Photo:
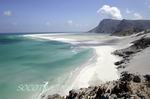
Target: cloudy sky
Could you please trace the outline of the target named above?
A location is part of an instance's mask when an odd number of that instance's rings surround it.
[[[67,31],[86,31],[96,26],[101,20],[105,18],[120,19],[150,19],[150,0],[0,0],[0,33],[9,32],[50,32],[56,31],[54,32]]]

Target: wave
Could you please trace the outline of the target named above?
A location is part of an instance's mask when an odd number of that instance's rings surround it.
[[[64,75],[64,77],[60,76],[62,77],[58,78],[58,82],[60,82],[56,84],[49,87],[45,92],[39,94],[43,96],[44,94],[44,96],[57,93],[63,95],[65,95],[70,91],[68,90],[75,89],[82,87],[88,87],[89,85],[87,81],[83,79],[77,79],[80,75],[81,77],[81,70],[83,70],[88,67],[88,68],[93,66],[93,63],[95,63],[97,55],[96,57],[96,53],[95,55],[93,51],[93,56],[85,62],[85,63],[80,66],[79,66],[74,70],[69,72],[68,75]],[[81,83],[82,81],[82,85]],[[39,98],[40,99],[40,95]],[[90,77],[89,78],[90,80]]]
[[[36,34],[34,35],[22,35],[25,37],[31,38],[37,40],[51,40],[63,42],[67,43],[71,42],[70,43],[74,41],[75,40],[63,38],[51,37],[54,35],[59,35],[57,34]]]
[[[73,89],[86,88],[90,86],[92,86],[99,85],[108,81],[110,81],[115,80],[119,78],[115,65],[113,65],[114,63],[118,58],[117,58],[112,55],[107,53],[109,49],[110,53],[113,49],[107,46],[106,48],[106,46],[101,48],[97,47],[93,47],[93,48],[95,51],[94,53],[93,51],[93,56],[87,61],[79,67],[78,67],[74,70],[69,73],[68,76],[64,77],[66,79],[62,80],[60,77],[60,79],[56,85],[50,86],[48,90],[47,90],[41,95],[44,95],[46,98],[48,94],[49,95],[57,93],[61,95],[67,95],[70,90]],[[106,50],[107,48],[107,52]]]
[[[68,43],[75,45],[78,45],[78,47],[87,48],[93,48],[93,54],[91,58],[86,62],[79,67],[77,67],[73,72],[72,70],[66,78],[65,79],[63,83],[61,79],[60,81],[61,82],[57,84],[49,87],[49,89],[43,94],[47,95],[51,94],[58,93],[62,95],[66,95],[67,94],[69,90],[74,89],[91,86],[98,85],[105,82],[118,79],[119,78],[116,67],[113,63],[121,59],[111,54],[115,49],[109,42],[107,45],[101,44],[105,42],[105,40],[104,39],[100,40],[96,40],[92,38],[89,38],[92,40],[84,40],[77,38],[79,39],[71,39],[68,37],[64,36],[60,36],[44,35],[38,34],[40,35],[26,35],[26,37],[27,37],[38,40],[53,40]],[[114,39],[110,38],[108,39],[112,40]],[[74,35],[73,35],[71,36],[76,36]],[[101,38],[103,38],[102,36]]]

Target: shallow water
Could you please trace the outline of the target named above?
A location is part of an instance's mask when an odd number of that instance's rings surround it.
[[[68,78],[71,72],[75,70],[75,69],[83,64],[92,56],[93,52],[94,51],[90,48],[82,48],[78,46],[72,45],[71,44],[57,41],[39,39],[35,39],[28,37],[20,35],[0,35],[0,98],[3,99],[29,99],[34,97],[43,91],[44,82],[48,82],[49,89],[50,88],[54,88],[50,90],[56,89],[56,85],[58,87],[63,85]]]

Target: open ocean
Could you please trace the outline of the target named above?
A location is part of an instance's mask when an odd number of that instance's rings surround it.
[[[35,39],[22,35],[18,35],[20,34],[14,35],[8,34],[6,35],[0,35],[0,98],[3,99],[37,99],[38,95],[42,92],[46,90],[44,86],[47,82],[47,88],[53,92],[54,93],[60,91],[62,91],[67,88],[71,72],[72,72],[85,63],[92,57],[93,53],[93,49],[89,48],[84,48],[74,45],[67,43],[56,41],[51,40]]]

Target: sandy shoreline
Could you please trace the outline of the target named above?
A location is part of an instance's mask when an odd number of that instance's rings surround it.
[[[63,35],[62,34],[58,35],[28,35],[35,39],[39,39],[54,40],[69,43],[74,44],[80,47],[82,47],[93,48],[95,51],[97,55],[96,63],[95,66],[91,66],[93,70],[93,72],[96,71],[96,69],[102,70],[104,71],[98,74],[102,82],[108,81],[111,80],[115,80],[119,78],[117,72],[116,65],[115,67],[114,62],[119,61],[120,58],[119,57],[112,54],[112,52],[118,49],[119,47],[118,45],[117,47],[115,40],[118,41],[116,40],[120,39],[119,37],[115,37],[106,35],[98,35],[100,34],[88,35],[89,34],[85,35],[86,34],[82,35],[78,34],[78,35],[67,34]],[[81,74],[85,74],[89,73],[90,73],[90,75],[92,70],[87,70],[87,72],[83,70]],[[85,78],[83,77],[78,77],[81,78]],[[94,69],[95,67],[95,70]]]
[[[120,77],[119,76],[117,72],[116,65],[115,67],[114,62],[119,60],[119,58],[111,54],[115,49],[111,48],[113,47],[107,46],[102,46],[98,47],[98,46],[96,47],[91,47],[95,50],[95,54],[94,57],[89,60],[89,62],[85,63],[83,67],[79,68],[79,72],[77,72],[75,80],[74,80],[71,88],[69,89],[78,89],[82,87],[82,88],[84,87],[85,88],[91,86],[98,85],[104,83],[108,81],[116,80]]]
[[[108,77],[109,79],[109,81],[105,83],[99,83],[101,84],[92,83],[95,85],[84,88],[86,87],[81,87],[78,89],[71,89],[68,93],[70,94],[61,96],[60,94],[49,95],[47,99],[56,99],[54,98],[63,99],[80,99],[81,97],[84,99],[102,99],[100,98],[113,99],[123,98],[132,99],[141,99],[139,98],[149,99],[150,97],[150,74],[149,76],[150,72],[149,66],[150,64],[149,60],[150,54],[149,55],[150,45],[150,33],[141,32],[130,36],[123,37],[115,43],[108,45],[110,44],[103,46],[102,45],[93,47],[96,51],[97,55],[98,55],[102,56],[97,58],[97,65],[99,62],[99,67],[95,69],[97,71],[93,71],[100,73],[101,80],[104,75]],[[108,76],[109,73],[112,74],[116,72],[111,73],[113,72],[112,71],[115,71],[115,66],[112,65],[113,62],[115,64],[120,75],[119,79],[111,81],[109,77]],[[109,61],[118,57],[113,56],[116,55],[120,57],[119,59],[114,61]],[[97,80],[97,82],[101,82],[98,77],[99,76],[95,75],[94,76]],[[113,40],[109,39],[108,41],[108,39],[104,41],[107,42],[114,41],[114,38]],[[105,66],[101,66],[101,64],[105,64]],[[111,55],[112,51],[114,55]],[[109,66],[111,66],[112,70],[110,68]],[[102,46],[103,47],[105,48],[103,50]],[[109,49],[111,50],[109,52],[108,48]],[[108,73],[109,70],[111,70],[110,72]],[[105,73],[103,75],[102,71],[103,72]],[[111,49],[114,48],[114,50]],[[113,77],[115,77],[114,74]]]
[[[28,35],[34,39],[53,40],[69,43],[74,44],[80,47],[94,48],[96,57],[95,62],[91,62],[88,64],[84,64],[84,66],[78,69],[79,70],[73,73],[75,74],[72,74],[72,77],[74,77],[72,82],[66,91],[65,94],[63,94],[59,92],[58,93],[62,95],[66,95],[69,90],[73,89],[86,88],[86,87],[98,85],[104,83],[108,81],[111,81],[119,79],[119,75],[116,67],[114,64],[114,62],[118,61],[121,59],[119,57],[112,54],[118,47],[115,43],[117,43],[114,41],[121,38],[109,36],[108,35],[106,40],[106,36],[100,35],[72,35],[68,34],[70,35],[49,35]],[[50,94],[49,92],[48,94]],[[73,76],[74,75],[76,76]]]
[[[34,37],[33,34],[31,37],[34,39],[50,40],[54,40],[73,44],[79,47],[83,47],[92,48],[96,51],[95,52],[96,57],[95,62],[88,63],[91,63],[82,67],[84,68],[80,68],[78,72],[77,71],[74,77],[76,78],[72,80],[72,86],[68,89],[70,89],[68,92],[73,89],[78,89],[77,92],[78,94],[79,95],[78,91],[83,91],[82,88],[84,89],[85,87],[85,91],[91,90],[91,88],[89,88],[89,86],[93,88],[95,88],[91,86],[93,86],[97,87],[101,89],[102,88],[97,86],[102,85],[106,86],[105,85],[109,87],[112,86],[112,83],[116,83],[116,85],[122,83],[122,79],[129,79],[125,77],[127,76],[128,76],[132,78],[136,83],[141,81],[139,80],[144,78],[138,78],[138,75],[149,74],[149,60],[150,54],[148,54],[149,52],[149,41],[150,34],[145,34],[142,32],[140,33],[129,36],[123,37],[117,37],[105,35],[100,35],[96,34],[92,35],[70,35],[72,34],[66,35],[55,35],[51,36],[45,35],[38,35]],[[124,72],[129,72],[130,74],[125,73],[125,76],[122,77],[124,78],[120,78]],[[145,79],[143,83],[142,81],[139,86],[147,86],[143,84],[146,80]],[[133,88],[134,89],[137,86],[129,86]],[[74,90],[72,94],[73,94],[77,93]],[[45,95],[49,95],[50,97],[51,92]],[[64,95],[60,94],[60,95],[65,96],[67,95]],[[136,75],[134,77],[134,74],[138,74]],[[106,93],[108,92],[104,93],[107,94],[110,92]],[[117,52],[116,54],[113,52]],[[143,92],[147,92],[146,90]],[[59,99],[63,99],[65,98],[61,98]],[[138,90],[139,88],[135,89]],[[69,95],[71,95],[70,92]],[[48,99],[47,98],[43,98],[46,99]],[[137,43],[134,42],[136,41]],[[118,56],[120,55],[121,57]],[[145,95],[147,98],[146,94]],[[49,98],[52,99],[54,98]]]

